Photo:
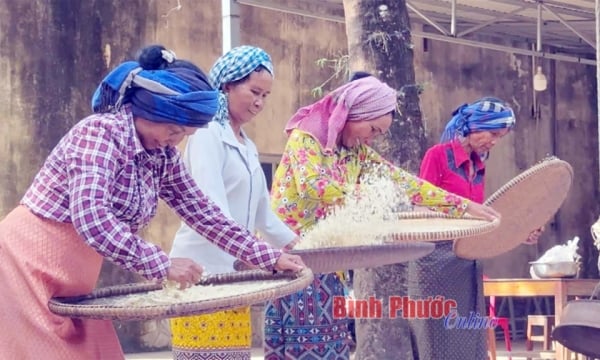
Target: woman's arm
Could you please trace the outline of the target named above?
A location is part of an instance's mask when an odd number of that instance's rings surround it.
[[[120,167],[118,161],[123,155],[123,151],[116,146],[117,141],[111,137],[110,131],[102,128],[82,127],[72,134],[72,144],[65,153],[66,169],[69,183],[70,213],[71,220],[76,230],[86,243],[104,257],[114,262],[127,270],[135,272],[149,279],[161,279],[166,277],[170,262],[168,256],[157,246],[147,242],[137,235],[133,234],[128,224],[119,220],[112,211],[112,197],[116,176]]]
[[[413,204],[421,206],[430,207],[442,212],[458,217],[463,215],[467,210],[471,202],[464,198],[446,191],[394,165],[382,157],[371,148],[368,148],[367,161],[377,164],[380,164],[388,168],[392,177],[406,193]]]
[[[178,155],[169,160],[167,173],[163,179],[160,196],[172,209],[180,215],[187,225],[226,252],[239,259],[261,268],[272,270],[281,255],[281,251],[274,249],[265,243],[258,241],[249,231],[225,216],[215,203],[200,190],[185,167]]]

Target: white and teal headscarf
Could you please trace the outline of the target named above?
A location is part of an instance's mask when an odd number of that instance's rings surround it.
[[[232,49],[227,52],[216,61],[209,73],[209,79],[214,88],[219,90],[219,108],[213,119],[222,124],[226,122],[229,118],[227,97],[222,88],[223,85],[229,83],[241,80],[253,72],[260,66],[264,67],[273,77],[274,74],[272,60],[268,53],[258,47],[243,45]]]

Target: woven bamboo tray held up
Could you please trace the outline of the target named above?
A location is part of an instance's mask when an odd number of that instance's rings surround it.
[[[439,212],[430,212],[416,211],[414,212],[405,212],[397,214],[397,230],[385,237],[387,242],[425,241],[432,242],[471,237],[491,232],[500,226],[500,220],[489,220],[476,218],[468,215],[458,218]]]
[[[316,248],[310,249],[295,249],[289,252],[300,256],[305,264],[315,273],[324,273],[342,270],[375,267],[406,262],[420,258],[432,252],[435,246],[432,242],[476,235],[494,230],[499,224],[499,220],[489,221],[471,217],[455,218],[445,214],[433,212],[406,212],[397,214],[397,219],[393,223],[393,232],[383,236],[378,243],[365,238],[365,245],[359,245]],[[237,270],[249,269],[246,265],[238,261],[234,266]]]
[[[305,288],[312,283],[314,277],[311,269],[305,269],[298,273],[278,272],[274,274],[260,270],[255,270],[206,276],[197,285],[212,285],[213,289],[219,285],[236,284],[251,282],[267,282],[273,280],[288,280],[283,284],[278,284],[266,289],[262,287],[258,290],[253,290],[246,287],[233,295],[221,295],[200,301],[176,302],[170,304],[134,305],[129,304],[125,305],[120,300],[124,296],[134,294],[149,294],[162,289],[162,285],[153,283],[131,284],[113,286],[97,289],[87,295],[75,297],[51,299],[48,304],[50,311],[59,315],[76,318],[86,318],[124,321],[157,319],[204,314],[259,303],[288,295]]]
[[[351,269],[367,268],[393,264],[414,260],[429,254],[435,249],[435,245],[431,243],[419,242],[403,242],[405,243],[356,246],[338,247],[315,249],[292,250],[290,253],[300,256],[307,267],[311,269],[314,273],[327,273]],[[236,270],[244,270],[248,269],[247,265],[241,262],[237,261],[233,264]]]
[[[566,198],[573,181],[573,171],[571,166],[566,162],[555,157],[551,157],[538,163],[514,178],[498,190],[484,203],[492,207],[501,214],[500,226],[494,231],[484,234],[467,238],[457,238],[454,243],[454,251],[457,256],[468,259],[476,259],[491,258],[511,250],[523,243],[531,232],[545,225],[556,213]]]
[[[315,273],[325,273],[353,269],[367,268],[395,264],[417,259],[429,254],[435,249],[435,245],[431,243],[417,242],[405,242],[405,243],[364,246],[358,246],[343,248],[325,248],[316,250],[310,249],[294,250],[290,252],[301,257],[306,265]]]
[[[295,250],[291,252],[300,255],[307,266],[316,272],[320,272],[351,269],[373,267],[401,263],[418,259],[431,253],[435,248],[434,242],[452,239],[459,237],[468,237],[490,232],[497,228],[500,223],[498,219],[492,221],[466,216],[459,218],[437,212],[414,211],[397,213],[393,232],[383,237],[384,244],[342,248],[344,247],[303,250]],[[337,257],[341,261],[335,261]]]

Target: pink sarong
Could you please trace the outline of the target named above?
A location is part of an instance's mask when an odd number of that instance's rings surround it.
[[[47,305],[49,298],[57,296],[72,296],[86,294],[93,290],[97,281],[102,263],[102,257],[84,242],[78,235],[71,224],[60,223],[38,217],[23,206],[19,206],[0,222],[0,319],[3,329],[0,333],[0,359],[21,359],[76,360],[99,359],[116,360],[125,358],[111,321],[73,319],[56,315],[50,312]]]

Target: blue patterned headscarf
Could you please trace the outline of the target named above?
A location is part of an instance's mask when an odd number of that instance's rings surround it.
[[[507,128],[510,129],[515,125],[516,119],[512,109],[504,102],[496,98],[487,97],[478,100],[470,104],[464,104],[457,109],[452,113],[453,117],[447,124],[439,142],[444,143],[459,137],[464,137],[474,132],[496,130]]]
[[[92,99],[92,110],[97,113],[110,111],[119,107],[124,103],[131,103],[133,114],[151,121],[166,123],[172,123],[185,126],[198,127],[204,126],[211,121],[218,108],[218,92],[214,90],[203,73],[184,67],[174,67],[158,70],[143,70],[138,62],[129,61],[123,63],[110,72],[96,89]]]
[[[260,48],[252,46],[245,45],[231,49],[219,58],[215,63],[209,73],[209,78],[213,86],[219,90],[219,108],[213,120],[223,124],[229,119],[229,115],[227,97],[222,88],[223,85],[229,83],[241,80],[253,72],[260,66],[264,67],[273,77],[274,73],[273,66],[270,55]]]

